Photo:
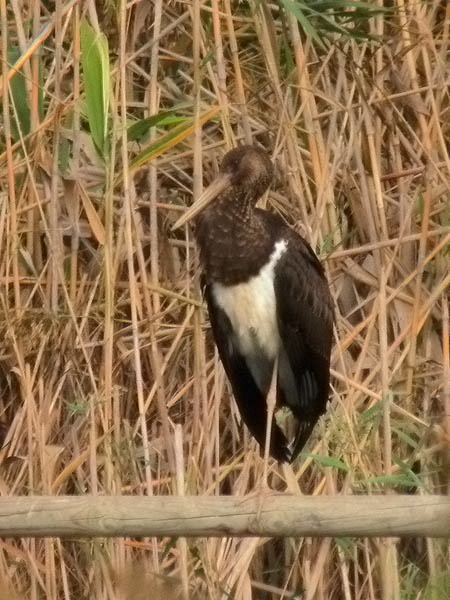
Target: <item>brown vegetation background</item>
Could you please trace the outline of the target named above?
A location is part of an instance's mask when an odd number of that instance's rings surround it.
[[[262,204],[300,229],[325,262],[336,303],[337,316],[330,412],[321,422],[301,459],[289,469],[270,464],[270,483],[275,490],[314,495],[346,493],[448,493],[450,417],[449,316],[448,312],[450,213],[449,7],[445,1],[394,1],[392,13],[383,13],[357,25],[366,37],[342,36],[323,47],[305,36],[294,14],[277,3],[218,0],[113,2],[29,0],[0,0],[1,41],[0,204],[0,404],[3,444],[0,454],[0,494],[160,495],[175,494],[248,494],[262,473],[258,449],[241,424],[215,351],[198,284],[198,266],[191,231],[171,232],[170,226],[214,173],[224,151],[241,142],[261,143],[273,155],[277,178]],[[434,599],[450,597],[449,551],[445,542],[433,540],[295,539],[219,539],[9,540],[0,540],[0,597],[40,599],[198,598],[339,600]],[[108,90],[103,153],[97,148],[86,95],[89,73],[80,66],[80,30],[83,17],[108,40],[104,88]],[[130,133],[131,124],[170,110],[140,137]]]

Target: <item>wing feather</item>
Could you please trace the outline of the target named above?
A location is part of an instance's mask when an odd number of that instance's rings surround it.
[[[278,325],[282,344],[297,386],[297,393],[294,398],[285,396],[284,400],[299,421],[298,428],[292,448],[293,458],[297,456],[308,439],[320,416],[325,412],[329,391],[329,376],[333,321],[333,309],[332,300],[322,265],[306,241],[293,231],[289,230],[288,250],[281,259],[276,271],[275,286]],[[283,381],[279,381],[279,387],[283,388]]]

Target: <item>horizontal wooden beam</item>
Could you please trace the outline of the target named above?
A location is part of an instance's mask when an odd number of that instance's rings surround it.
[[[261,497],[206,497],[202,496],[188,497],[161,496],[145,497],[118,496],[0,497],[0,537],[58,537],[165,536],[204,537],[253,536],[270,537],[303,536],[330,537],[350,536],[369,537],[411,536],[450,537],[450,498],[445,496],[342,496],[316,497],[271,494]]]

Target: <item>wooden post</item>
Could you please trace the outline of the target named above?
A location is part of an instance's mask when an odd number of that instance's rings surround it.
[[[0,537],[91,537],[134,536],[209,537],[248,536],[269,537],[304,536],[327,537],[340,536],[375,537],[407,536],[450,537],[450,496],[326,496],[317,497],[280,494],[266,497],[191,497],[159,496],[148,497],[114,496],[64,496],[0,497]]]

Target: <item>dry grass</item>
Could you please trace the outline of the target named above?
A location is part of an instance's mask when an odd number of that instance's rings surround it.
[[[346,39],[326,50],[315,50],[300,33],[295,19],[264,3],[164,1],[119,3],[71,2],[50,1],[0,0],[3,116],[0,125],[0,407],[5,439],[1,455],[1,494],[246,494],[262,469],[258,450],[240,423],[213,346],[198,284],[196,256],[190,232],[171,234],[170,227],[183,207],[210,177],[224,152],[239,141],[260,141],[271,151],[278,177],[264,202],[303,231],[325,260],[337,306],[331,408],[301,460],[290,470],[271,465],[271,483],[277,489],[316,495],[353,491],[372,493],[448,493],[450,416],[449,325],[450,161],[449,42],[450,14],[445,0],[395,1],[396,15],[370,20],[369,30],[385,38],[381,46]],[[29,539],[0,542],[0,578],[12,587],[0,597],[81,599],[167,598],[257,599],[442,599],[449,587],[449,548],[435,540],[298,540],[229,539],[215,540],[127,539],[67,542]],[[81,15],[108,34],[112,75],[112,153],[105,165],[96,152],[81,108],[85,82],[79,68]],[[177,114],[199,117],[216,106],[220,115],[131,175],[129,167],[135,155],[165,132],[155,127],[139,145],[127,140],[127,122],[182,104]],[[5,52],[15,46],[21,56],[31,125],[27,134],[7,86],[14,81]],[[38,107],[41,88],[45,93],[43,111]]]

